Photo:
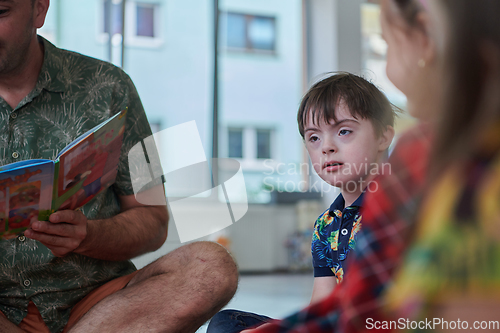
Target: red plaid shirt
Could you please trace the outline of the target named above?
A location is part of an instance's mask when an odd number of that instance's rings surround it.
[[[422,125],[408,132],[400,138],[390,158],[391,167],[384,170],[383,174],[376,179],[377,188],[374,183],[369,187],[375,192],[367,193],[362,211],[363,219],[363,227],[359,234],[355,251],[350,257],[349,269],[344,279],[326,299],[284,319],[256,329],[255,332],[359,332],[368,331],[367,319],[380,320],[387,320],[382,310],[382,294],[386,289],[410,242],[410,235],[415,223],[415,215],[424,187],[428,157],[430,149],[430,130]]]

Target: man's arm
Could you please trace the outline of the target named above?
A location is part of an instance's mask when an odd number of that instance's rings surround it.
[[[312,295],[311,299],[310,304],[316,303],[326,297],[332,292],[336,285],[336,281],[335,276],[326,276],[322,277],[315,277],[314,280]]]
[[[121,212],[117,215],[108,219],[94,220],[88,220],[79,210],[64,210],[53,213],[49,218],[50,222],[42,221],[35,221],[25,233],[27,237],[39,241],[50,249],[55,256],[61,257],[73,252],[98,259],[114,261],[130,259],[142,254],[158,249],[167,240],[168,214],[166,203],[160,206],[147,206],[137,201],[134,195],[120,196]],[[163,186],[157,186],[144,192],[156,198],[161,197],[165,198]]]

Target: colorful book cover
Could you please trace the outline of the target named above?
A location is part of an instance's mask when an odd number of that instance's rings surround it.
[[[0,239],[14,238],[28,228],[32,219],[37,216],[39,220],[47,220],[50,214],[58,210],[79,208],[88,202],[99,193],[114,183],[116,177],[123,139],[126,114],[126,109],[95,127],[79,137],[61,151],[55,161],[39,159],[29,160],[14,163],[0,167]]]

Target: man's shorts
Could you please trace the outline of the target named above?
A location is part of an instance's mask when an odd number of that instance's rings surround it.
[[[117,278],[109,282],[94,290],[74,306],[71,311],[69,320],[62,333],[64,333],[70,330],[93,306],[106,297],[126,287],[127,285],[135,275],[137,271],[128,275]],[[29,333],[50,333],[34,303],[30,302],[28,308],[28,314],[21,322],[18,327]],[[5,316],[1,311],[0,316]]]

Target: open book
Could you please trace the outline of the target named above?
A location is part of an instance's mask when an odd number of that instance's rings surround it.
[[[126,109],[83,134],[68,145],[58,154],[55,160],[35,159],[17,162],[0,167],[0,239],[8,239],[14,237],[28,228],[32,218],[38,216],[38,220],[48,220],[49,215],[58,210],[79,208],[91,200],[94,196],[114,183],[117,173],[117,168],[121,152],[127,110]]]

